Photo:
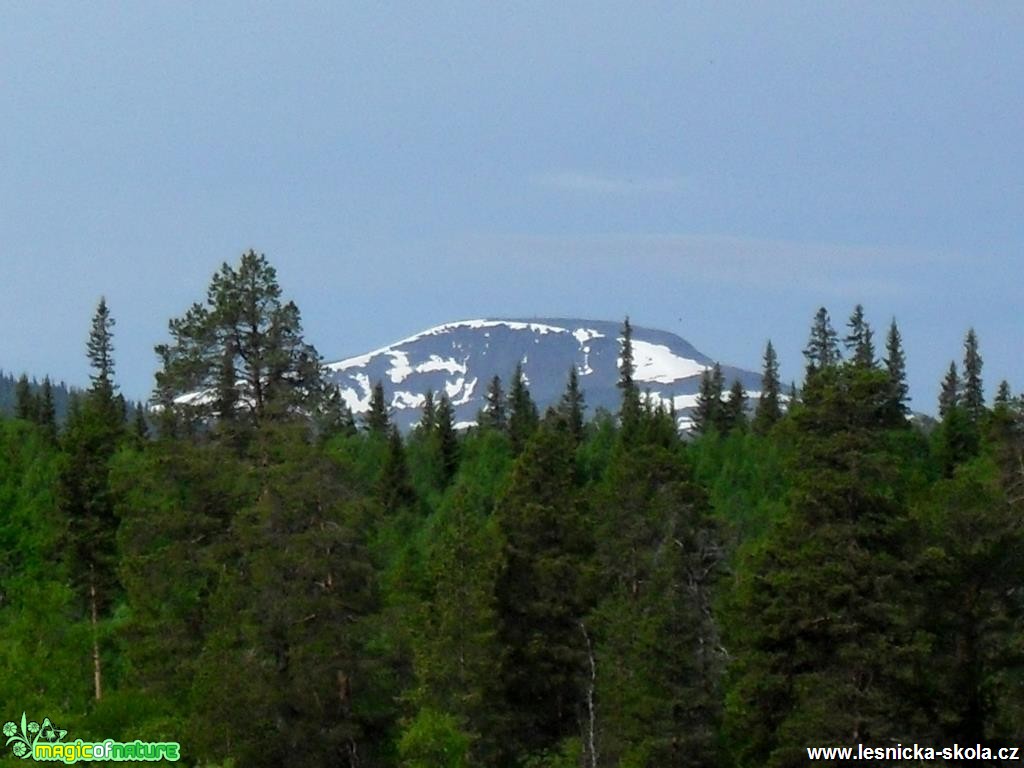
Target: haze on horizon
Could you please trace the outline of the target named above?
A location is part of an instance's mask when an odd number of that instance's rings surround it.
[[[519,4],[514,10],[467,3],[370,5],[299,3],[166,4],[8,4],[0,22],[0,369],[86,383],[84,344],[95,303],[104,294],[116,319],[118,379],[128,397],[146,398],[168,320],[202,298],[212,272],[250,247],[267,254],[303,315],[307,336],[329,361],[362,353],[444,322],[473,317],[572,317],[619,320],[676,333],[721,361],[756,369],[769,336],[780,352],[784,380],[799,378],[808,328],[817,306],[827,305],[838,329],[859,300],[879,334],[895,315],[907,350],[913,409],[933,412],[940,378],[972,325],[980,337],[988,396],[1002,377],[1024,390],[1024,359],[1019,353],[1024,198],[1023,6],[1015,3],[777,3]]]

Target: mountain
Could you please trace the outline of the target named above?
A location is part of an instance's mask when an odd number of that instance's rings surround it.
[[[381,381],[398,425],[406,430],[418,421],[426,391],[447,392],[455,410],[458,427],[473,426],[492,376],[499,375],[506,391],[517,363],[521,363],[532,395],[541,410],[558,402],[564,390],[570,366],[576,366],[590,415],[599,407],[614,412],[619,408],[618,374],[621,323],[572,319],[479,319],[444,324],[369,353],[326,364],[331,376],[355,414],[367,411],[373,385]],[[636,383],[657,403],[675,402],[681,429],[690,425],[689,413],[696,401],[702,373],[715,362],[676,334],[640,327],[632,328]],[[761,374],[729,366],[722,366],[727,388],[736,377],[755,397],[761,386]]]

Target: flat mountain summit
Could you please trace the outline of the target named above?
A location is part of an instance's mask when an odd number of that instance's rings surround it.
[[[464,428],[474,425],[492,377],[500,376],[506,393],[516,365],[521,363],[531,394],[541,410],[558,402],[563,393],[571,366],[576,368],[590,415],[599,407],[616,412],[621,397],[617,387],[621,340],[621,322],[553,318],[549,319],[482,319],[458,321],[438,326],[365,354],[326,364],[327,370],[355,414],[367,412],[373,386],[381,381],[396,423],[405,430],[418,421],[427,390],[448,395],[454,408],[457,426]],[[690,425],[689,413],[695,404],[702,374],[714,364],[714,360],[674,333],[633,326],[634,377],[638,387],[656,403],[675,404],[681,429]],[[737,378],[755,398],[761,385],[761,374],[723,364],[722,369],[727,386]]]

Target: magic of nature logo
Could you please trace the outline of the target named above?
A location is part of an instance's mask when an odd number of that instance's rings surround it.
[[[58,728],[47,716],[40,722],[28,720],[24,711],[19,722],[9,721],[3,725],[2,732],[7,739],[6,744],[17,758],[49,762],[62,762],[66,764],[95,761],[155,761],[165,760],[175,762],[180,759],[180,744],[176,742],[145,742],[138,740],[130,742],[122,742],[109,739],[98,742],[91,742],[80,739],[65,741],[67,730]]]

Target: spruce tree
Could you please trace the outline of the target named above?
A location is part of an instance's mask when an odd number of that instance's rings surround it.
[[[822,307],[817,311],[811,330],[808,344],[804,351],[807,362],[807,375],[808,379],[816,372],[835,365],[841,360],[837,334],[832,325],[826,308]]]
[[[583,441],[584,419],[583,413],[585,408],[584,397],[580,389],[576,366],[572,365],[570,369],[566,389],[561,399],[558,410],[567,423],[571,437],[577,446]]]
[[[575,466],[572,442],[563,420],[545,420],[520,455],[494,514],[504,541],[503,566],[496,585],[499,642],[502,646],[500,673],[506,708],[504,742],[519,759],[554,747],[563,739],[577,733],[577,714],[583,701],[582,683],[586,664],[586,644],[579,627],[589,606],[586,584],[586,565],[591,546],[588,528],[574,490]]]
[[[525,446],[527,441],[535,431],[539,422],[539,416],[537,408],[529,392],[522,369],[521,364],[517,364],[515,370],[508,398],[508,429],[514,452],[518,454]]]
[[[425,436],[433,433],[437,425],[437,404],[435,403],[433,390],[429,387],[424,396],[424,400],[421,413],[421,418],[418,427]]]
[[[364,424],[368,432],[373,435],[387,436],[390,425],[390,417],[382,383],[379,381],[374,384],[369,403],[369,409],[363,417]]]
[[[897,418],[905,418],[908,413],[909,390],[906,379],[906,360],[902,345],[901,335],[894,317],[888,331],[886,341],[886,356],[884,360],[890,383],[890,395],[887,406],[888,410]]]
[[[845,738],[881,744],[913,738],[915,706],[906,699],[905,676],[919,648],[905,617],[914,609],[913,574],[905,564],[909,513],[898,472],[905,458],[883,437],[890,426],[883,407],[889,391],[886,373],[851,365],[820,369],[806,382],[801,407],[792,415],[795,443],[793,486],[785,512],[764,539],[744,554],[727,623],[726,645],[734,657],[727,700],[727,732],[739,767],[805,765],[808,743],[838,743]]]
[[[26,374],[22,374],[18,379],[15,390],[15,417],[27,421],[33,422],[37,421],[39,404],[33,392]]]
[[[983,363],[978,348],[978,340],[975,332],[972,327],[966,335],[964,345],[964,374],[962,400],[963,405],[972,422],[978,423],[985,411],[985,405],[981,372]]]
[[[765,347],[761,392],[756,408],[753,423],[754,430],[760,434],[766,433],[781,417],[780,395],[781,391],[777,356],[770,339]]]
[[[634,436],[639,424],[641,406],[639,392],[634,381],[634,359],[632,341],[632,328],[627,316],[623,323],[620,349],[618,386],[621,393],[620,423],[622,427],[624,439],[629,440]]]
[[[101,700],[103,693],[103,671],[99,624],[107,615],[119,590],[115,539],[118,524],[109,477],[111,460],[123,435],[123,402],[115,393],[112,327],[114,323],[105,301],[101,299],[93,319],[86,352],[92,367],[91,384],[82,404],[71,411],[63,441],[63,448],[66,458],[59,480],[58,495],[60,509],[66,517],[69,540],[68,554],[74,585],[82,601],[91,625],[93,648],[93,677],[94,699]]]
[[[873,367],[875,363],[875,353],[873,341],[873,331],[864,316],[863,305],[857,304],[847,324],[850,331],[844,340],[845,345],[850,355],[850,359],[853,364],[863,367]]]
[[[56,409],[51,381],[48,376],[44,378],[38,400],[38,407],[37,420],[42,428],[47,439],[52,444],[56,444],[58,433],[56,414]]]
[[[727,397],[720,408],[721,432],[727,433],[735,429],[744,429],[747,423],[746,410],[747,394],[740,380],[736,379],[731,386]]]
[[[485,396],[485,405],[480,414],[478,421],[481,427],[502,431],[507,429],[507,420],[505,396],[503,391],[500,377],[495,375],[491,381]]]
[[[960,382],[955,361],[951,361],[948,371],[942,382],[938,404],[938,408],[940,417],[944,418],[949,414],[951,410],[959,406],[961,401],[961,393]]]
[[[442,393],[435,412],[435,418],[438,442],[442,461],[443,479],[445,485],[451,482],[455,475],[458,468],[459,458],[459,444],[454,425],[454,412],[447,393]]]
[[[1008,381],[1004,379],[1000,383],[998,387],[996,396],[994,401],[994,405],[1005,409],[1009,407],[1013,398],[1011,389]]]
[[[386,512],[392,514],[404,507],[410,507],[415,502],[416,496],[410,480],[405,448],[401,435],[395,425],[389,425],[387,435],[387,451],[377,484],[377,494]]]
[[[721,415],[724,380],[720,365],[716,362],[711,369],[705,369],[702,376],[693,417],[694,430],[699,434],[705,434],[721,425],[722,421]]]

